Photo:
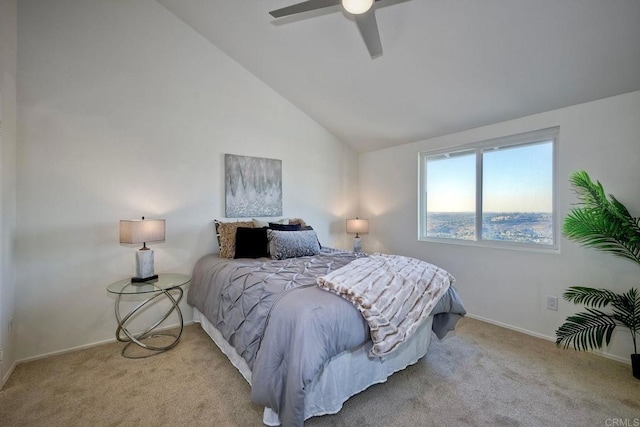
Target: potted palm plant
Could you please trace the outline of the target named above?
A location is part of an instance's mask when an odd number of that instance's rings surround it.
[[[562,231],[567,238],[580,242],[583,246],[592,247],[631,260],[640,266],[640,218],[633,218],[627,208],[612,195],[607,196],[600,182],[594,183],[585,171],[577,171],[572,174],[570,180],[579,198],[581,207],[573,209],[565,219]],[[634,377],[640,379],[640,354],[638,354],[636,338],[640,330],[640,293],[634,288],[624,293],[616,293],[609,290],[578,286],[568,288],[562,297],[568,301],[586,305],[586,311],[568,317],[556,332],[556,344],[565,348],[572,347],[577,350],[601,349],[604,344],[608,345],[614,330],[618,325],[630,329],[635,353],[631,355],[632,369]],[[611,306],[612,312],[605,312],[600,309]]]

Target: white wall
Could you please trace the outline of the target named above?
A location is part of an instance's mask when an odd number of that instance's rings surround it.
[[[211,221],[224,215],[223,153],[283,159],[283,216],[302,217],[317,229],[321,242],[346,248],[350,239],[344,232],[344,218],[356,214],[358,167],[355,153],[153,0],[115,2],[111,0],[25,0],[19,2],[18,65],[19,144],[18,149],[18,289],[17,300],[18,356],[19,360],[114,338],[116,324],[113,313],[114,299],[104,290],[108,283],[133,275],[135,247],[118,244],[118,220],[147,216],[167,219],[166,242],[153,245],[157,272],[190,272],[197,258],[217,250]],[[191,311],[185,306],[186,319]]]
[[[417,158],[420,151],[449,147],[560,125],[559,160],[559,219],[564,218],[576,201],[568,180],[571,172],[584,169],[603,184],[606,190],[627,205],[634,216],[640,216],[640,109],[640,91],[623,95],[389,149],[363,154],[360,158],[360,214],[370,218],[370,234],[362,238],[365,250],[398,253],[430,261],[447,269],[457,278],[457,287],[470,314],[544,337],[554,338],[556,329],[566,317],[581,308],[561,300],[557,312],[545,309],[546,295],[560,296],[566,287],[574,285],[604,287],[617,291],[625,291],[638,284],[638,267],[631,262],[562,239],[560,253],[553,254],[423,242],[417,241]],[[608,353],[628,362],[632,347],[629,332],[619,329]]]
[[[0,387],[4,383],[15,366],[16,356],[15,336],[10,325],[15,314],[16,298],[15,254],[14,243],[16,224],[16,80],[17,56],[17,9],[16,0],[0,0],[0,186],[1,190],[0,205],[1,218],[0,223],[0,347],[3,351],[3,359],[0,365]]]

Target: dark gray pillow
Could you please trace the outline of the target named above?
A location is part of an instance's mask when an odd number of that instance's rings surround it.
[[[311,230],[299,231],[290,231],[268,230],[269,250],[272,259],[283,259],[306,256],[316,255],[320,253],[320,247],[317,236],[315,231]]]
[[[269,228],[273,230],[286,231],[300,231],[301,229],[301,225],[299,224],[285,224],[269,223]]]

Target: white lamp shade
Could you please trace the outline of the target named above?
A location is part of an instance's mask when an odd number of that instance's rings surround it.
[[[120,243],[125,243],[130,244],[163,241],[165,240],[165,219],[143,219],[141,220],[120,220]]]
[[[369,231],[369,219],[362,219],[356,218],[354,219],[346,219],[346,229],[347,233],[352,234],[367,234]]]
[[[352,14],[361,14],[367,12],[372,6],[375,0],[342,0],[342,4],[346,11]]]

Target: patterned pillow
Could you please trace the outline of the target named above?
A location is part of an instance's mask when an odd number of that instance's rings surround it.
[[[283,259],[306,256],[316,255],[321,252],[316,232],[312,230],[298,231],[282,231],[268,229],[268,235],[270,254],[272,259]]]
[[[307,225],[301,227],[301,230],[314,230],[311,226]],[[322,249],[322,246],[319,240],[319,237],[318,240],[318,244],[321,249]]]
[[[216,229],[218,236],[220,251],[219,257],[230,258],[234,258],[235,252],[236,231],[238,227],[244,227],[253,228],[253,221],[233,222],[223,222],[215,221],[216,225]]]

